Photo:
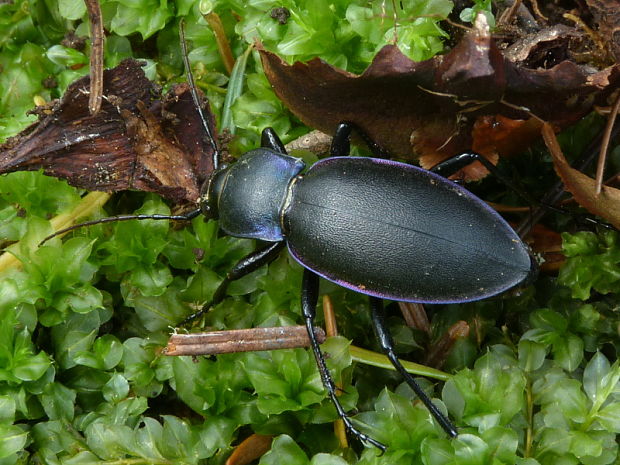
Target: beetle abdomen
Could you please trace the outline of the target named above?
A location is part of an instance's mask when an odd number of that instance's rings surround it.
[[[483,202],[463,188],[443,178],[413,166],[379,159],[350,157],[335,157],[318,162],[292,186],[292,194],[283,214],[283,232],[291,253],[301,264],[327,279],[362,293],[397,300],[434,303],[462,302],[482,299],[502,292],[522,282],[530,273],[531,261],[526,247],[505,220]]]

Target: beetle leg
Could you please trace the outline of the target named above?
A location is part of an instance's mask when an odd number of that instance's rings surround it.
[[[457,172],[461,169],[476,161],[480,162],[488,171],[510,189],[526,201],[532,205],[538,205],[540,202],[534,199],[520,188],[513,182],[499,171],[496,166],[483,156],[475,152],[464,152],[443,161],[432,167],[429,171],[447,178]]]
[[[282,142],[279,137],[274,130],[270,127],[263,129],[261,136],[261,147],[271,149],[286,156],[287,152]]]
[[[330,152],[330,157],[343,156],[348,156],[350,153],[350,135],[352,131],[353,127],[351,123],[344,122],[339,124],[334,134],[331,145]]]
[[[365,143],[374,155],[380,158],[384,158],[388,156],[387,152],[384,150],[377,144],[360,128],[356,124],[349,122],[341,122],[338,126],[334,134],[330,150],[330,157],[347,156],[350,154],[350,134],[354,131],[363,139]]]
[[[324,386],[339,416],[342,420],[348,432],[364,442],[368,442],[378,448],[382,451],[386,451],[386,446],[378,441],[361,432],[354,426],[341,405],[336,394],[336,387],[327,367],[322,353],[315,335],[314,321],[316,313],[316,308],[318,300],[319,280],[319,276],[306,268],[303,275],[301,299],[302,311],[306,324],[308,334],[314,354],[317,366]]]
[[[428,170],[430,171],[447,178],[473,162],[478,161],[486,167],[489,171],[493,173],[496,171],[496,167],[484,157],[474,152],[465,152],[449,158],[437,164]]]
[[[377,337],[384,352],[392,364],[405,380],[415,393],[428,409],[432,415],[449,436],[454,437],[458,435],[456,428],[450,421],[432,402],[415,380],[404,368],[398,359],[395,353],[393,340],[385,324],[385,316],[382,299],[374,297],[370,297],[370,304],[373,324]]]
[[[198,312],[192,314],[179,323],[179,326],[184,326],[205,313],[211,308],[223,301],[226,295],[226,291],[228,286],[231,282],[241,278],[274,260],[284,246],[285,242],[274,242],[258,250],[254,251],[239,261],[227,274],[216,290],[211,301],[207,302]]]

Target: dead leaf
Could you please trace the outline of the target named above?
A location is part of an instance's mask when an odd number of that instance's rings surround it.
[[[549,124],[543,124],[542,131],[543,138],[553,158],[555,168],[557,173],[564,183],[566,190],[572,194],[577,202],[591,213],[599,216],[610,222],[615,228],[620,228],[620,189],[603,186],[601,193],[597,196],[596,191],[596,181],[592,178],[571,167],[566,160],[558,143],[553,127]]]
[[[90,190],[112,192],[129,189],[155,192],[178,203],[197,203],[201,185],[212,170],[211,155],[214,149],[202,135],[202,126],[186,85],[178,86],[163,100],[157,86],[147,79],[139,62],[128,58],[115,68],[104,71],[103,103],[100,112],[91,116],[88,106],[89,77],[82,78],[71,84],[60,101],[38,112],[40,119],[20,134],[8,140],[0,149],[0,173],[24,170],[44,170],[46,174],[65,179],[74,186]]]
[[[273,436],[262,435],[256,434],[252,434],[240,443],[235,449],[231,455],[226,461],[226,465],[245,465],[250,463],[259,458],[270,449],[273,438]]]
[[[539,271],[546,273],[557,273],[560,267],[565,263],[566,259],[562,251],[562,238],[560,234],[537,222],[528,233],[525,239],[532,252],[542,259],[539,265]]]
[[[523,141],[534,138],[537,121],[545,120],[561,128],[571,125],[590,112],[595,104],[605,102],[607,96],[620,84],[620,65],[616,64],[600,71],[565,60],[549,69],[530,69],[505,57],[492,38],[481,14],[475,28],[469,33],[448,53],[422,62],[413,62],[392,45],[384,46],[363,74],[357,75],[335,68],[317,58],[306,63],[287,64],[274,54],[259,46],[265,72],[279,98],[306,124],[329,134],[341,121],[350,121],[362,128],[374,141],[398,158],[414,159],[419,155],[423,166],[433,165],[439,160],[476,147],[485,156],[491,159],[523,150]],[[518,127],[518,136],[490,142],[479,139],[477,131],[489,118]],[[521,137],[527,128],[527,139]]]

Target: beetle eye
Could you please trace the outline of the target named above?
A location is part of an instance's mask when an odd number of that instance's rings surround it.
[[[213,214],[206,198],[205,199],[201,198],[200,203],[200,207],[201,213],[205,218],[206,220],[211,219],[215,219],[215,215]]]

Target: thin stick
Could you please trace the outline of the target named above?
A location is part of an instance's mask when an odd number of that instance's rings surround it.
[[[337,326],[333,305],[331,299],[328,295],[324,295],[322,301],[326,332],[328,337],[334,337],[338,335]],[[340,448],[345,449],[349,446],[346,433],[346,429],[343,420],[338,417],[334,422],[334,433],[339,442]],[[337,396],[341,394],[343,387],[342,379],[339,378],[334,380],[336,385],[337,392],[336,393]]]
[[[498,19],[498,24],[507,24],[511,22],[517,10],[520,6],[522,2],[522,0],[515,0],[511,6],[501,14],[499,20]]]
[[[597,166],[596,177],[596,195],[600,195],[602,189],[604,172],[608,148],[611,138],[613,128],[615,123],[616,117],[620,109],[620,93],[618,93],[607,121],[601,144]]]
[[[98,0],[85,0],[90,23],[91,35],[90,76],[89,110],[91,115],[98,113],[101,107],[103,88],[104,49],[104,31],[100,6]]]
[[[235,59],[232,53],[229,42],[227,37],[221,20],[218,14],[214,12],[202,15],[211,28],[214,33],[220,56],[229,75],[231,74],[235,63]]]
[[[421,330],[430,335],[431,331],[429,319],[424,307],[423,304],[411,302],[398,302],[399,307],[407,325],[407,326]]]
[[[338,335],[337,326],[333,305],[331,299],[328,295],[324,295],[322,301],[323,307],[323,311],[325,323],[326,333],[328,337],[334,337]]]
[[[543,15],[539,7],[537,0],[531,0],[532,9],[533,9],[535,14],[541,19],[544,21],[548,21],[548,18]]]
[[[218,354],[285,349],[290,348],[309,347],[310,343],[305,326],[289,326],[286,327],[255,328],[184,334],[172,334],[164,351],[165,355],[171,356],[192,355],[213,355]],[[321,328],[317,328],[315,334],[321,344],[325,339],[325,333]]]
[[[390,370],[396,370],[385,355],[355,346],[351,345],[349,348],[353,361],[380,368]],[[409,373],[439,380],[446,381],[452,377],[449,374],[428,366],[423,365],[408,361],[400,360],[401,363]]]

